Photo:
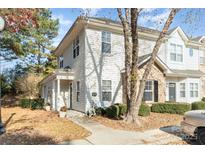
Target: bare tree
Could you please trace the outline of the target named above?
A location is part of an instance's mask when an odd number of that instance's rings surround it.
[[[161,31],[153,49],[151,53],[151,56],[149,61],[146,66],[145,70],[142,76],[142,78],[139,78],[139,69],[138,65],[139,55],[139,46],[138,25],[138,20],[142,9],[134,8],[129,9],[125,8],[124,10],[120,9],[117,9],[118,15],[122,24],[124,36],[125,52],[125,75],[126,97],[126,101],[128,108],[126,117],[126,121],[130,122],[134,122],[140,125],[140,123],[138,119],[138,114],[139,110],[142,100],[146,81],[151,71],[152,65],[153,65],[160,47],[167,32],[175,16],[180,9],[171,9],[170,13],[163,27],[162,31]]]
[[[24,77],[22,77],[18,78],[16,82],[17,89],[24,95],[28,97],[30,98],[28,99],[31,99],[37,97],[38,97],[39,93],[39,83],[42,79],[42,77],[38,75],[31,73],[26,74]]]

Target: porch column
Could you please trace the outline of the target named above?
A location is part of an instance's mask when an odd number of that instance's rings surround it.
[[[56,80],[53,80],[52,83],[52,109],[55,110],[56,110],[56,104],[55,106],[56,102],[56,101],[55,97],[56,95],[55,92],[56,92],[55,88],[56,90],[55,85]]]
[[[60,79],[57,79],[57,104],[56,105],[58,111],[58,107],[60,103]]]

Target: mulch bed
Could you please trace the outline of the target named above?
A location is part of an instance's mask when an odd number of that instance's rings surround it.
[[[182,115],[158,113],[151,113],[150,116],[144,117],[140,117],[141,126],[137,126],[136,124],[128,123],[124,122],[126,121],[120,120],[110,119],[105,117],[99,116],[92,117],[93,120],[98,122],[106,126],[116,129],[132,131],[143,131],[147,130],[152,129],[163,127],[176,125],[180,125],[181,120],[182,122],[183,117]]]
[[[6,133],[0,136],[0,144],[26,144],[30,145],[37,144],[59,144],[60,142],[67,141],[74,139],[81,139],[86,137],[90,135],[91,133],[87,130],[69,120],[70,119],[65,119],[59,118],[57,114],[52,112],[48,112],[43,110],[37,110],[23,109],[19,107],[15,107],[5,108],[6,107],[2,108],[2,114],[3,122],[5,123],[6,127]]]

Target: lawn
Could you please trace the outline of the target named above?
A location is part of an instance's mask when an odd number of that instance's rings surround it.
[[[151,113],[150,116],[144,117],[140,117],[141,126],[140,127],[135,124],[129,124],[122,120],[118,120],[110,119],[105,117],[99,116],[92,117],[93,120],[98,122],[106,126],[116,129],[126,130],[131,131],[143,131],[147,130],[152,129],[169,126],[176,125],[180,125],[181,120],[182,121],[183,117],[182,115],[163,113]]]
[[[0,144],[36,144],[58,144],[64,141],[68,141],[74,139],[79,139],[84,138],[90,135],[90,132],[78,125],[74,123],[68,119],[63,119],[58,117],[58,114],[52,112],[48,112],[43,110],[37,110],[23,109],[19,107],[13,107],[9,108],[2,108],[2,114],[3,122],[5,123],[6,127],[6,133],[0,136]]]

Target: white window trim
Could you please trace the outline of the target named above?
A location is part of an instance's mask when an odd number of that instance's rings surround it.
[[[180,83],[180,96],[181,98],[185,98],[186,96],[186,83]],[[181,84],[184,84],[184,89],[181,89]],[[181,92],[184,92],[184,96],[181,96]]]
[[[148,80],[145,82],[151,81],[152,89],[150,90],[146,90],[145,88],[144,92],[152,92],[152,100],[146,100],[146,102],[154,102],[154,80]],[[146,87],[146,82],[145,85]]]
[[[79,36],[77,36],[73,41],[72,45],[73,47],[72,52],[73,50],[73,57],[74,59],[78,57],[80,53],[80,43]],[[74,50],[78,51],[77,50],[77,47],[79,47],[79,54],[77,56],[76,54],[74,58]],[[76,43],[78,39],[78,44],[76,44]]]
[[[64,58],[65,57],[61,56],[59,58],[59,68],[63,68],[64,64]],[[62,59],[61,60],[61,58],[62,58]]]
[[[111,54],[112,50],[112,33],[108,31],[101,31],[101,52],[104,54]],[[102,43],[105,43],[110,44],[110,52],[103,52],[102,49]],[[102,37],[103,38],[102,34],[103,32],[110,33],[110,42],[104,41],[103,41]]]
[[[80,90],[81,90],[81,84],[80,81],[76,81],[76,102],[80,102]],[[78,89],[78,83],[79,83],[79,89]],[[79,93],[79,98],[78,98],[78,93]],[[78,100],[79,99],[79,100]]]
[[[189,85],[190,85],[190,96],[191,98],[196,98],[199,97],[199,84],[198,83],[190,83]],[[191,84],[193,84],[193,89],[191,89]],[[193,96],[191,96],[191,92],[193,92]],[[197,96],[195,95],[195,92],[197,92]],[[198,85],[196,86],[196,85]],[[196,88],[197,87],[197,88]]]
[[[170,55],[170,61],[174,63],[183,63],[184,59],[183,50],[183,45],[172,43],[170,43],[170,52],[169,57]],[[177,55],[179,55],[178,51],[177,50],[177,46],[181,46],[182,50],[181,52],[182,52],[180,55],[182,55],[182,61],[177,61]],[[176,60],[172,60],[171,58],[171,54],[175,54],[176,56]],[[175,46],[175,50],[173,50],[175,51],[171,50],[171,46],[175,45],[173,46]]]
[[[103,92],[110,92],[111,94],[111,100],[110,101],[112,101],[112,80],[102,80],[101,83],[102,87],[103,85],[103,81],[110,81],[111,83],[110,88],[111,86],[110,90],[103,90],[103,87],[102,90],[101,95],[104,95],[103,94]],[[101,100],[104,102],[110,102],[106,100]],[[103,99],[103,97],[101,96],[102,98]]]

